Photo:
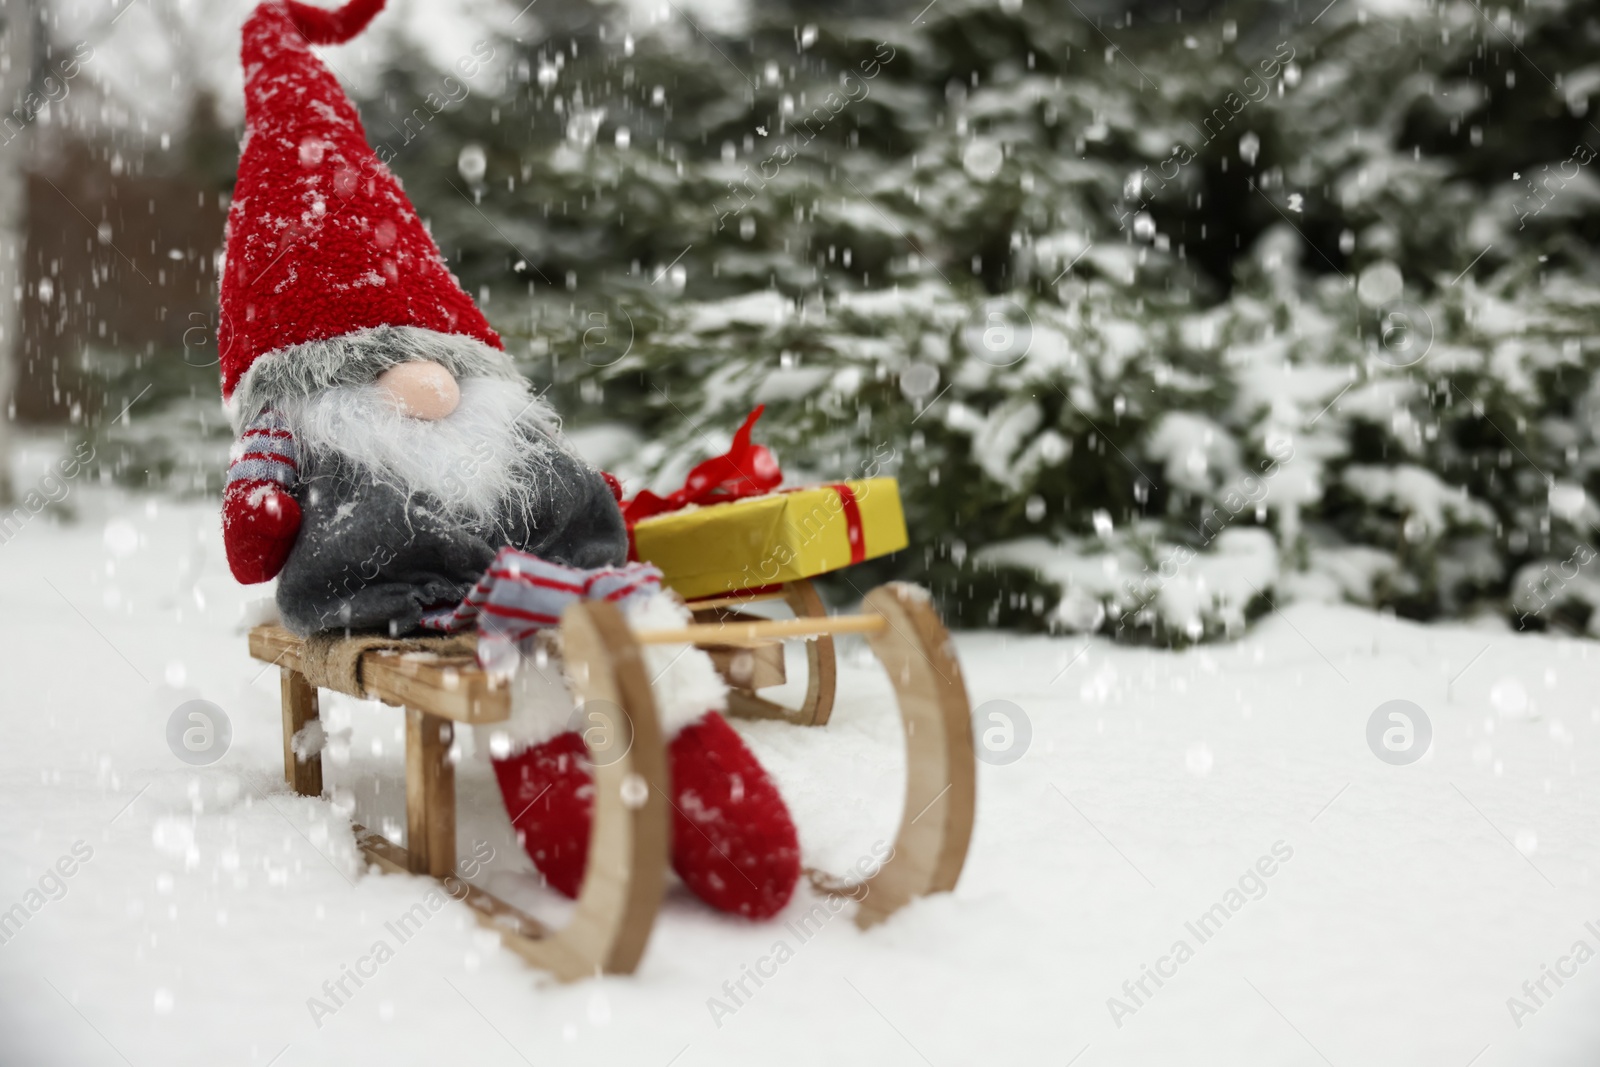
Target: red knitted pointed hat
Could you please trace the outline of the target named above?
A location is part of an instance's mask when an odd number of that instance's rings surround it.
[[[369,146],[357,112],[327,67],[310,51],[310,45],[341,43],[358,33],[384,5],[384,0],[351,0],[338,10],[322,10],[293,0],[263,0],[243,26],[242,56],[245,75],[246,129],[228,221],[218,341],[224,398],[232,400],[243,383],[247,407],[258,408],[287,387],[306,390],[374,372],[409,358],[436,358],[458,373],[508,372],[500,339],[448,268],[394,175]]]

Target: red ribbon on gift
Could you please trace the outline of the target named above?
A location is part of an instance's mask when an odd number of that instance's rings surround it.
[[[728,452],[702,462],[691,470],[682,488],[665,497],[646,490],[620,505],[629,529],[638,521],[662,513],[679,510],[691,504],[706,505],[727,502],[770,492],[781,483],[783,475],[776,459],[766,447],[751,441],[753,426],[765,410],[763,404],[753,410],[736,433]]]
[[[638,559],[632,532],[636,523],[652,516],[679,510],[690,505],[712,505],[765,494],[777,488],[783,477],[779,464],[767,448],[751,441],[753,427],[765,410],[761,404],[750,413],[735,435],[728,452],[700,463],[691,471],[682,488],[663,498],[646,489],[630,500],[623,501],[620,483],[611,474],[604,475],[619,503],[627,526],[629,541],[629,560]],[[862,562],[867,554],[860,507],[853,490],[843,482],[827,486],[838,494],[845,523],[851,564]]]
[[[852,564],[863,562],[866,557],[866,547],[862,519],[859,504],[855,493],[847,484],[839,483],[830,486],[838,495],[846,525],[847,538]]]

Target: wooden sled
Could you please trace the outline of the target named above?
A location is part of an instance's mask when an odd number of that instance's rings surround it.
[[[770,666],[773,642],[793,638],[818,641],[841,633],[862,633],[889,674],[905,729],[908,763],[904,811],[890,857],[867,882],[850,884],[812,874],[819,888],[860,899],[856,922],[864,928],[882,920],[917,896],[953,889],[964,863],[975,813],[975,762],[966,689],[946,631],[923,591],[895,582],[868,593],[861,616],[806,615],[782,620],[725,619],[661,631],[632,631],[617,606],[599,601],[576,602],[565,611],[558,635],[566,672],[580,701],[604,700],[622,709],[603,759],[594,760],[596,796],[587,866],[574,913],[565,927],[555,931],[493,895],[456,879],[454,766],[448,757],[456,724],[494,723],[510,717],[510,692],[479,668],[472,656],[374,650],[359,655],[359,685],[338,687],[351,695],[401,707],[406,717],[407,844],[404,848],[357,824],[355,840],[372,862],[387,871],[426,874],[442,879],[512,951],[565,981],[599,973],[632,973],[644,951],[666,885],[670,825],[665,744],[641,651],[644,644],[692,644],[709,649],[721,669],[742,673],[747,684],[766,680],[750,662],[762,658]],[[297,793],[319,797],[323,790],[321,756],[297,757],[293,738],[318,718],[318,689],[304,672],[311,667],[306,642],[274,624],[250,631],[250,654],[281,667],[285,778]]]

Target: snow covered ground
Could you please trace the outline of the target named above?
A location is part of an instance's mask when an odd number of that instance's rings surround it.
[[[0,751],[0,912],[22,903],[27,920],[0,945],[0,1065],[619,1064],[990,1064],[1574,1065],[1600,1061],[1600,842],[1600,653],[1591,642],[1516,635],[1497,624],[1422,627],[1339,606],[1302,604],[1265,620],[1240,642],[1176,654],[1077,640],[967,633],[957,641],[974,704],[1008,699],[1029,717],[1032,742],[1017,762],[980,767],[978,828],[960,887],[863,934],[842,913],[804,941],[781,922],[755,925],[712,914],[674,887],[638,974],[558,987],[505,951],[453,902],[401,944],[385,928],[427,894],[427,880],[361,873],[347,823],[402,824],[401,717],[393,709],[325,696],[325,716],[339,737],[327,763],[333,802],[294,798],[282,788],[277,677],[247,657],[240,621],[251,599],[226,573],[214,509],[77,486],[0,547],[3,738]],[[793,803],[809,863],[844,868],[894,832],[902,770],[897,726],[873,663],[847,654],[840,705],[827,729],[740,724]],[[494,849],[478,880],[553,917],[561,910],[528,876],[484,764],[462,763],[462,848]],[[165,740],[169,714],[192,697],[221,705],[233,728],[230,751],[208,768],[180,763]],[[1409,767],[1380,761],[1365,740],[1372,711],[1393,698],[1414,701],[1432,721],[1432,750]],[[394,952],[335,1014],[315,1021],[307,1003],[382,937]],[[726,988],[783,940],[793,955],[736,1001]],[[785,920],[811,906],[804,891]]]

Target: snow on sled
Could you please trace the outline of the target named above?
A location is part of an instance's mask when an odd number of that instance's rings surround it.
[[[323,794],[321,756],[307,740],[317,732],[319,687],[403,708],[406,721],[407,848],[356,824],[356,843],[383,870],[439,877],[513,952],[562,979],[634,971],[644,951],[665,889],[670,835],[666,747],[641,648],[646,645],[693,645],[707,650],[730,684],[730,712],[768,717],[776,707],[753,695],[753,687],[772,678],[785,639],[807,639],[813,673],[808,688],[809,723],[825,722],[819,648],[827,640],[829,701],[833,635],[861,633],[889,676],[904,727],[908,766],[903,814],[889,859],[865,882],[851,883],[812,871],[814,887],[859,900],[856,922],[862,929],[881,921],[917,896],[954,889],[965,859],[974,818],[975,768],[968,696],[950,638],[924,591],[894,582],[871,590],[859,615],[827,616],[807,583],[783,594],[799,605],[795,619],[761,619],[702,602],[695,623],[671,630],[633,631],[617,605],[596,600],[573,602],[563,614],[556,645],[575,697],[620,708],[603,740],[605,757],[596,759],[596,734],[586,731],[595,784],[594,814],[584,878],[570,922],[556,931],[484,890],[456,880],[455,766],[448,757],[456,725],[504,722],[511,714],[510,687],[480,667],[470,645],[459,638],[391,639],[371,636],[301,638],[276,625],[257,626],[248,636],[251,655],[281,668],[285,778],[297,793],[314,797]]]

